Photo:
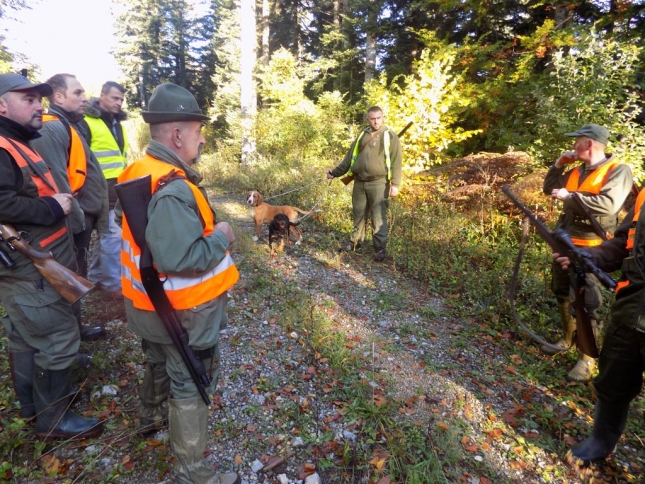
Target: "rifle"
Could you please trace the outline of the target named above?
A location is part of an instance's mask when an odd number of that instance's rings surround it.
[[[594,231],[603,241],[611,238],[611,234],[604,230],[598,221],[591,212],[587,206],[583,203],[579,193],[575,192],[571,192],[570,197],[577,210],[583,213],[590,223]]]
[[[189,346],[189,336],[165,292],[157,270],[153,264],[152,255],[145,239],[145,231],[148,223],[147,210],[152,197],[151,184],[151,176],[147,175],[115,186],[122,209],[137,246],[141,249],[140,264],[140,273],[143,286],[167,332],[185,364],[205,404],[210,406],[210,399],[206,392],[205,388],[210,385],[211,379],[204,366],[201,359],[197,357],[193,348]]]
[[[344,185],[348,185],[350,183],[354,180],[354,175],[348,175],[341,178],[341,183],[342,181]],[[398,133],[397,137],[401,138],[411,126],[413,123],[413,121],[411,121]]]
[[[60,293],[69,303],[73,304],[90,291],[94,285],[71,270],[56,261],[51,252],[45,252],[34,249],[25,239],[25,232],[18,233],[13,226],[6,224],[0,224],[0,242],[12,251],[17,251],[31,260],[44,279],[48,281],[56,291]],[[0,259],[4,266],[9,269],[16,264],[7,253],[0,249]]]
[[[583,353],[596,359],[599,354],[592,328],[591,320],[584,304],[585,278],[586,273],[594,274],[605,287],[611,290],[615,289],[616,283],[611,277],[601,270],[592,262],[589,254],[583,250],[578,249],[573,243],[567,232],[560,228],[552,232],[547,227],[539,218],[517,199],[508,186],[504,186],[501,191],[515,204],[536,229],[538,233],[549,245],[554,251],[569,258],[571,262],[570,269],[575,275],[574,291],[576,296],[574,304],[576,312],[576,345]],[[564,348],[548,343],[536,335],[521,322],[514,308],[514,302],[510,300],[512,307],[518,321],[523,329],[535,340],[558,350],[568,350]]]

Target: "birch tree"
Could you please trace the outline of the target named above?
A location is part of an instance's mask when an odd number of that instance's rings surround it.
[[[241,73],[240,80],[241,96],[241,123],[242,131],[241,160],[242,164],[247,165],[253,161],[256,151],[255,141],[252,134],[256,109],[256,93],[253,76],[256,60],[256,46],[257,42],[256,31],[255,0],[241,0],[240,5],[241,47]]]

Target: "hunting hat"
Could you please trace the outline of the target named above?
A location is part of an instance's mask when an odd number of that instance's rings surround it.
[[[149,101],[148,110],[141,112],[145,123],[154,124],[178,121],[203,121],[211,119],[208,116],[204,115],[199,107],[195,98],[189,91],[182,87],[172,83],[165,83],[156,87]]]
[[[608,145],[609,135],[609,131],[605,127],[595,124],[587,124],[572,132],[565,133],[565,136],[575,137],[579,136],[583,136],[596,141],[604,145]]]
[[[51,85],[47,83],[41,83],[37,84],[33,83],[23,76],[15,73],[0,74],[0,96],[12,91],[21,91],[30,89],[34,89],[42,96],[48,96],[52,94],[53,90]]]

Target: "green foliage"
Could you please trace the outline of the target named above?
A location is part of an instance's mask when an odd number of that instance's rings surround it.
[[[572,49],[560,49],[553,54],[551,62],[552,68],[547,78],[542,79],[535,91],[535,115],[532,122],[538,129],[532,154],[542,160],[554,160],[559,154],[563,146],[553,142],[564,132],[571,131],[584,124],[592,122],[606,126],[613,135],[608,151],[617,154],[621,160],[630,164],[638,178],[642,179],[644,175],[641,165],[645,155],[645,129],[635,121],[641,111],[638,94],[634,88],[641,49],[631,44],[621,43],[592,31]],[[617,135],[624,135],[622,142],[617,140]]]
[[[414,63],[414,73],[407,76],[398,76],[389,84],[385,75],[366,86],[366,98],[371,105],[380,105],[391,120],[391,128],[397,131],[411,121],[415,122],[407,133],[403,145],[404,164],[421,168],[430,166],[441,162],[441,154],[449,147],[477,134],[480,130],[465,130],[457,126],[458,112],[470,103],[468,99],[461,96],[457,88],[462,78],[452,70],[456,57],[456,50],[447,47],[434,50],[426,49],[422,52],[420,59]]]

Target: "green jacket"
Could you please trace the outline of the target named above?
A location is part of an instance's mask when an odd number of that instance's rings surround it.
[[[633,185],[633,177],[630,167],[624,164],[619,164],[611,172],[605,184],[597,195],[578,192],[581,196],[582,201],[589,209],[606,231],[613,233],[616,228],[618,215]],[[563,228],[572,237],[586,238],[595,237],[595,233],[583,213],[577,213],[571,201],[566,200],[563,205],[563,211],[555,227]],[[551,195],[552,190],[565,187],[571,171],[564,172],[565,167],[557,168],[554,164],[548,172],[544,181],[543,188],[544,194]],[[610,154],[606,161],[590,168],[585,167],[584,172],[580,178],[580,183],[593,174],[595,170],[615,159]]]
[[[174,180],[155,193],[148,208],[148,225],[146,229],[146,239],[159,273],[175,275],[193,275],[197,272],[205,272],[216,266],[224,257],[228,248],[228,240],[222,231],[216,230],[208,236],[204,237],[196,200],[187,184],[181,180]],[[226,325],[227,317],[226,311],[227,295],[225,294],[190,310],[177,311],[181,321],[188,331],[191,346],[198,350],[212,347],[217,343],[220,329]],[[172,344],[157,313],[136,309],[126,298],[126,309],[128,316],[128,322],[133,332],[145,339],[156,343]],[[160,144],[152,140],[147,152],[152,156],[184,170],[189,180],[197,186],[201,180],[201,175]],[[120,225],[122,214],[121,205],[117,203],[115,210],[115,219]]]
[[[389,131],[390,144],[391,173],[392,177],[391,182],[393,186],[400,186],[402,175],[402,160],[400,140],[397,135],[386,127],[382,126],[379,132],[382,133],[378,136],[360,151],[356,160],[353,166],[351,166],[355,145],[359,140],[359,136],[352,144],[342,162],[333,169],[330,173],[335,177],[339,177],[348,172],[351,167],[353,173],[358,181],[369,181],[381,179],[386,183],[388,177],[384,148],[384,141],[383,132]],[[371,126],[364,129],[363,142],[370,138],[373,134]]]
[[[79,191],[73,203],[73,208],[69,217],[71,230],[76,234],[84,230],[84,213],[97,217],[97,230],[101,233],[106,233],[108,229],[108,206],[107,183],[96,158],[81,134],[81,138],[87,161],[87,171],[84,185]],[[30,146],[41,155],[48,165],[60,190],[66,193],[71,193],[67,170],[70,145],[70,136],[66,125],[61,121],[51,121],[44,124],[39,132],[41,136],[31,141]],[[50,105],[49,112],[60,118],[64,117],[68,124],[80,133],[72,114],[55,105]]]
[[[634,208],[632,208],[616,231],[614,238],[604,242],[599,246],[587,249],[596,265],[606,272],[612,272],[620,268],[622,272],[620,281],[629,281],[628,285],[619,290],[611,310],[611,324],[631,328],[641,332],[645,332],[645,280],[643,276],[645,269],[645,209],[641,210],[637,223],[632,254],[626,248],[628,233],[633,224]]]

